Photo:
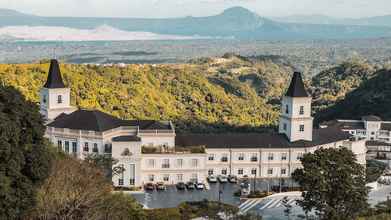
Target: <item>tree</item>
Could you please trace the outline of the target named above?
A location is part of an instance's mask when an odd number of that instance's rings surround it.
[[[103,219],[144,219],[143,211],[139,205],[132,198],[127,195],[121,194],[113,194],[111,184],[104,175],[103,171],[89,162],[80,160],[66,156],[65,158],[57,160],[54,164],[50,175],[40,189],[38,193],[38,203],[31,216],[36,219]]]
[[[284,212],[285,216],[287,216],[288,220],[290,220],[290,216],[292,211],[291,208],[292,210],[292,205],[288,203],[289,201],[287,196],[285,196],[282,201],[282,205],[285,207]]]
[[[346,148],[342,147],[337,149],[332,148],[328,149],[321,148],[313,153],[305,154],[301,161],[303,168],[296,170],[292,175],[293,179],[302,187],[303,193],[302,192],[303,199],[296,201],[303,209],[307,213],[314,211],[319,218],[328,220],[339,219],[343,220],[350,219],[355,219],[360,213],[368,207],[367,199],[368,193],[368,189],[365,185],[365,171],[363,166],[357,163],[354,154]]]
[[[40,115],[36,104],[25,100],[21,93],[13,88],[9,87],[0,86],[0,219],[14,219],[21,218],[29,210],[34,206],[37,188],[42,184],[49,172],[52,160],[49,145],[45,140],[44,135],[45,129],[41,115]]]

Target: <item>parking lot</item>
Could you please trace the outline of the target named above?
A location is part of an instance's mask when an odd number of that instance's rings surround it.
[[[151,191],[145,191],[145,193],[136,194],[132,195],[142,204],[147,208],[164,208],[175,207],[181,203],[187,201],[200,201],[206,199],[212,201],[219,201],[219,191],[221,191],[220,198],[221,202],[237,206],[239,206],[240,202],[240,198],[233,195],[235,191],[240,190],[240,185],[232,183],[220,183],[218,182],[216,183],[207,184],[209,189],[205,190],[199,190],[195,189],[191,190],[186,189],[184,190],[179,190],[174,186],[167,186],[167,189],[163,191],[159,191],[155,190]],[[253,190],[255,185],[255,190],[265,191],[274,187],[275,188],[279,186],[279,180],[276,179],[272,180],[255,180],[249,179],[251,190]],[[284,184],[286,186],[290,186],[293,184],[287,179]]]

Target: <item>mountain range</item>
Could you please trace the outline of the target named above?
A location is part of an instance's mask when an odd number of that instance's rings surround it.
[[[0,9],[0,27],[15,26],[39,26],[62,27],[78,29],[86,29],[91,30],[103,25],[117,29],[130,32],[149,32],[164,35],[197,36],[219,38],[229,38],[253,40],[287,40],[310,39],[341,39],[366,38],[391,37],[391,25],[384,25],[387,21],[387,17],[382,18],[369,18],[362,21],[344,23],[341,21],[332,19],[328,22],[323,22],[319,21],[320,24],[314,24],[304,21],[312,19],[303,17],[300,19],[288,18],[270,19],[259,15],[247,9],[240,7],[234,7],[226,10],[220,14],[212,16],[202,17],[190,17],[153,19],[135,18],[113,18],[91,17],[45,17],[26,14],[11,10],[5,9]]]

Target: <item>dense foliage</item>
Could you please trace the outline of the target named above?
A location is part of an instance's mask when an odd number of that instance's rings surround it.
[[[316,117],[318,121],[323,121],[332,120],[336,118],[358,119],[362,116],[369,115],[375,115],[379,116],[384,120],[391,120],[391,113],[390,109],[391,103],[391,70],[380,70],[370,79],[365,81],[356,89],[346,95],[345,99],[339,101],[334,105],[319,112]]]
[[[48,178],[40,188],[37,195],[37,204],[30,216],[33,219],[97,219],[144,219],[144,215],[142,209],[130,195],[126,195],[119,193],[112,193],[111,182],[106,179],[102,168],[88,161],[83,161],[65,156],[56,160]]]
[[[216,59],[207,63],[168,65],[131,65],[123,68],[115,66],[110,67],[83,65],[61,65],[62,73],[67,85],[71,86],[72,96],[72,103],[83,108],[96,108],[120,117],[130,119],[150,119],[173,120],[180,131],[186,130],[201,131],[252,130],[275,125],[278,114],[276,107],[266,103],[271,99],[279,98],[285,88],[288,77],[284,77],[290,72],[289,67],[283,67],[268,61],[250,61],[235,57]],[[5,83],[16,87],[30,100],[38,102],[38,92],[47,77],[48,63],[40,64],[0,65],[0,79]]]
[[[37,188],[42,184],[50,169],[51,161],[51,155],[48,145],[43,136],[45,130],[37,106],[33,103],[25,100],[21,93],[10,87],[0,86],[0,219],[17,219],[24,215],[36,202],[35,197]]]
[[[375,75],[376,69],[375,67],[363,61],[357,60],[350,60],[334,67],[323,71],[317,75],[313,77],[311,90],[314,98],[314,105],[317,109],[321,109],[329,106],[333,104],[337,101],[344,99],[346,94],[351,91],[359,87],[361,83],[369,79]]]
[[[301,160],[303,168],[297,169],[292,175],[293,179],[301,186],[303,190],[302,195],[303,199],[296,201],[303,209],[307,213],[314,211],[319,219],[332,220],[342,220],[355,219],[364,210],[368,207],[367,201],[368,191],[365,185],[365,171],[363,166],[357,163],[354,154],[349,150],[345,148],[333,149],[335,148],[325,149],[322,148],[312,153],[305,154]]]

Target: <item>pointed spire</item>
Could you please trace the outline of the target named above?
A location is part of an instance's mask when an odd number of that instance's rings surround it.
[[[290,85],[285,95],[285,96],[290,97],[309,97],[308,93],[307,93],[303,82],[302,77],[300,72],[294,72],[292,80]]]
[[[66,88],[66,87],[63,82],[61,75],[60,68],[57,60],[56,59],[52,59],[50,62],[50,66],[48,75],[47,80],[44,86],[46,88]]]

